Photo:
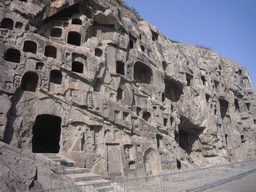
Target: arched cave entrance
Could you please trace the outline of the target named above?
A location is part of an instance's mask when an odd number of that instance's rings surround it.
[[[28,91],[35,92],[37,87],[38,81],[39,78],[37,73],[31,71],[27,71],[29,72],[26,72],[22,78],[21,85],[21,89],[25,91]]]
[[[46,114],[42,114],[44,115],[38,115],[36,118],[35,125],[33,126],[32,151],[34,153],[58,153],[59,151],[60,146],[59,145],[61,129],[61,118],[57,116]]]
[[[180,147],[186,151],[189,155],[192,155],[194,153],[201,153],[201,143],[199,137],[201,133],[202,135],[204,128],[205,127],[199,127],[199,126],[194,124],[184,116],[181,116],[180,120],[180,124],[178,125],[179,129],[179,130],[178,134],[176,131],[175,135],[175,139],[179,146]]]
[[[161,171],[161,167],[159,153],[153,149],[151,148],[150,148],[145,151],[144,158],[143,157],[145,169],[147,175],[156,175]]]
[[[153,76],[152,69],[148,66],[140,62],[136,62],[134,66],[134,80],[140,83],[142,83],[151,84],[152,82]]]
[[[72,31],[68,33],[68,38],[67,43],[70,44],[77,46],[80,46],[81,44],[81,34],[77,32],[73,31]]]
[[[5,28],[11,30],[13,30],[13,27],[14,23],[12,19],[8,18],[3,18],[1,24],[1,28]]]

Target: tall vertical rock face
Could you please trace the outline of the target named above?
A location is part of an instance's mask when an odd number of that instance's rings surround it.
[[[35,153],[61,153],[76,161],[77,166],[90,168],[94,172],[106,177],[136,177],[167,172],[180,169],[184,170],[199,166],[206,166],[247,160],[255,158],[256,99],[252,84],[246,68],[210,49],[183,43],[173,43],[148,22],[139,20],[129,8],[114,0],[14,0],[10,1],[0,0],[0,19],[1,23],[0,34],[0,139],[4,142]]]

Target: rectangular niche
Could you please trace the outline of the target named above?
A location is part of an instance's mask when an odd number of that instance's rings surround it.
[[[78,73],[86,73],[87,71],[87,57],[85,55],[76,53],[72,53],[72,68],[71,70]]]
[[[136,156],[136,149],[134,145],[132,144],[125,144],[124,146],[124,150],[125,156],[127,160],[133,160],[133,161],[137,159]]]

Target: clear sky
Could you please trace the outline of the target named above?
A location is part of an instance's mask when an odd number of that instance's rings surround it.
[[[246,67],[248,71],[255,90],[256,90],[256,9],[256,0],[124,0],[129,7],[134,7],[139,13],[142,18],[157,27],[160,32],[170,39],[190,44],[206,46],[220,54],[233,60]]]

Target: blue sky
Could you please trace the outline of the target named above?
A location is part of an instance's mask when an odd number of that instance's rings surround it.
[[[256,0],[124,0],[129,7],[134,7],[139,13],[142,18],[157,27],[160,32],[170,39],[190,44],[206,46],[223,56],[225,56],[239,63],[247,68],[255,90],[256,90],[256,7]]]

